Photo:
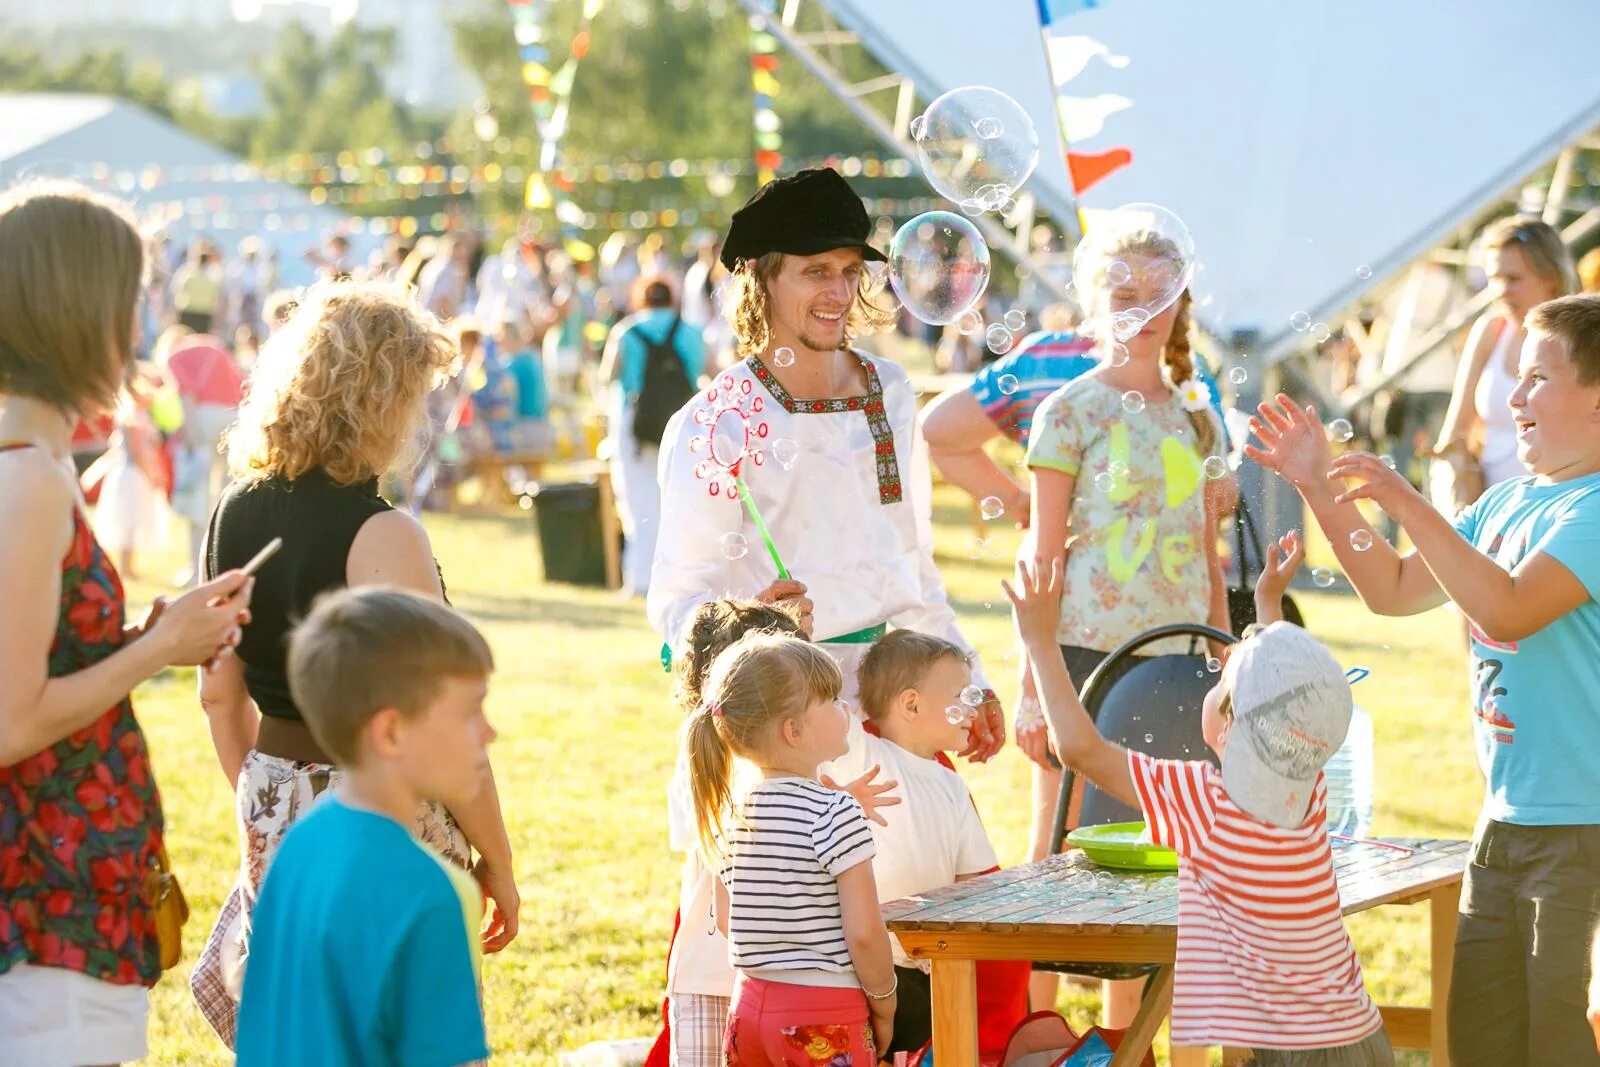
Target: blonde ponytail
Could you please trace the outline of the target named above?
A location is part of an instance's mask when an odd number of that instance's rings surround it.
[[[710,707],[702,706],[687,720],[684,731],[684,748],[688,764],[692,799],[699,843],[708,866],[715,869],[724,853],[724,832],[732,807],[732,750],[717,728],[716,718]]]

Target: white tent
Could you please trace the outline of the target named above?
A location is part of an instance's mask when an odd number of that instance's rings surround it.
[[[240,159],[127,102],[109,96],[39,93],[0,95],[0,186],[31,176],[72,178],[129,200],[141,215],[172,216],[163,229],[181,245],[202,234],[219,244],[229,256],[240,239],[253,234],[277,251],[280,282],[291,285],[309,281],[313,269],[302,260],[302,252],[340,230],[343,216],[335,210],[313,204],[303,191],[291,185],[264,179]]]
[[[1600,70],[1589,53],[1600,34],[1600,3],[1542,0],[1509,8],[1498,0],[1345,0],[1307,4],[1265,0],[1187,3],[1176,0],[1047,0],[1059,74],[1074,74],[1060,89],[1086,131],[1075,152],[1127,147],[1133,161],[1084,193],[1082,207],[1092,210],[1144,199],[1168,205],[1190,224],[1205,270],[1196,283],[1202,325],[1221,339],[1250,338],[1254,354],[1281,358],[1304,341],[1288,324],[1297,310],[1326,320],[1486,210],[1567,144],[1600,123]],[[911,78],[926,98],[967,83],[991,85],[1015,97],[1033,117],[1045,149],[1030,187],[1045,209],[1058,217],[1071,210],[1073,192],[1060,148],[1037,0],[822,0],[888,68]]]

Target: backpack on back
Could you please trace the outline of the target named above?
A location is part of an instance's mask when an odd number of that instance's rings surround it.
[[[681,322],[681,316],[675,316],[661,341],[653,341],[637,326],[633,328],[647,349],[642,386],[635,406],[632,431],[638,447],[659,447],[668,423],[674,414],[694,396],[695,388],[673,343]]]

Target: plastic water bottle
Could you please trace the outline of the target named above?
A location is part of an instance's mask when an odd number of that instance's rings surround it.
[[[1324,767],[1328,792],[1327,805],[1328,833],[1355,838],[1365,837],[1370,827],[1373,807],[1373,727],[1370,715],[1359,706],[1354,706],[1346,740]]]

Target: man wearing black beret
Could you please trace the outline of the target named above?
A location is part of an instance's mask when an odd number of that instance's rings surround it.
[[[856,335],[880,330],[894,321],[880,281],[865,265],[887,259],[867,241],[872,226],[861,200],[835,170],[809,169],[766,184],[734,215],[720,258],[732,273],[728,309],[744,360],[719,376],[678,414],[665,433],[660,469],[663,495],[661,530],[648,607],[650,618],[669,645],[678,643],[683,623],[699,603],[727,593],[795,604],[815,639],[838,658],[846,678],[846,698],[855,699],[855,670],[867,646],[890,625],[942,636],[967,650],[933,561],[927,456],[917,428],[915,395],[902,368],[851,348]],[[758,531],[713,457],[706,429],[724,436],[735,417],[748,423],[750,447],[739,472],[792,579],[781,579]],[[993,700],[975,717],[971,757],[986,760],[1003,744],[1003,721]],[[748,552],[728,558],[727,541],[747,546]]]

